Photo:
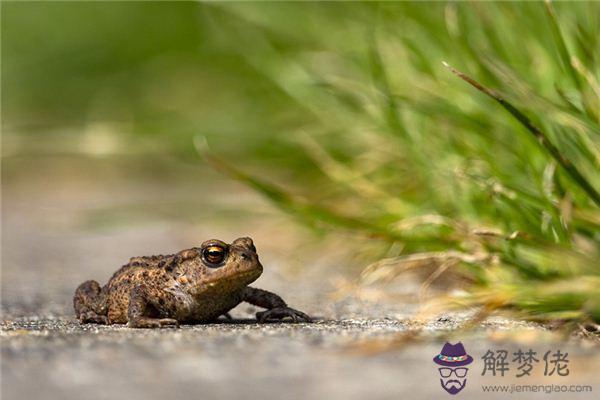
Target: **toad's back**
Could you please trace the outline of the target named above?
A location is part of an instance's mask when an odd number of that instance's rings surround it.
[[[114,273],[103,290],[106,294],[107,317],[111,323],[123,323],[127,322],[127,314],[132,290],[137,287],[143,286],[145,291],[151,296],[160,304],[164,293],[161,289],[172,279],[167,273],[165,265],[173,260],[174,255],[157,255],[159,256],[136,257],[132,258],[129,263],[123,266]]]

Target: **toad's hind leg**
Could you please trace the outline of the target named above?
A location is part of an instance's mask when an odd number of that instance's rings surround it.
[[[150,294],[147,286],[141,284],[136,286],[131,290],[128,309],[128,325],[133,328],[157,328],[165,326],[179,326],[177,319],[165,318],[157,318],[154,312],[154,308],[151,301],[152,297]]]
[[[76,290],[73,301],[76,316],[81,323],[89,323],[108,324],[108,319],[106,315],[106,308],[104,295],[102,294],[102,290],[98,282],[93,280],[83,282]]]

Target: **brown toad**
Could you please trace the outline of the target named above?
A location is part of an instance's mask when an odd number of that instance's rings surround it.
[[[185,323],[200,323],[213,321],[244,301],[268,310],[255,314],[259,323],[289,318],[295,321],[311,321],[306,314],[288,307],[281,297],[270,292],[248,286],[260,276],[263,270],[251,238],[237,238],[231,245],[218,240],[205,241],[201,246],[181,251],[175,254],[133,258],[116,272],[103,288],[94,280],[84,282],[77,289],[74,296],[74,306],[77,318],[83,323],[118,324],[128,323],[129,327],[148,328]]]

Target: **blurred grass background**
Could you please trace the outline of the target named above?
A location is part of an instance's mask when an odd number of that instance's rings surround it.
[[[523,317],[543,320],[600,321],[600,7],[599,3],[310,3],[135,3],[2,3],[2,87],[3,175],[8,161],[46,157],[110,159],[126,168],[140,168],[151,174],[165,174],[163,160],[189,166],[189,173],[207,173],[198,150],[216,167],[259,192],[320,236],[358,237],[365,245],[349,240],[347,253],[359,253],[371,263],[358,278],[361,285],[390,281],[409,269],[426,268],[430,273],[423,282],[422,293],[442,274],[455,273],[468,283],[463,291],[451,293],[441,301],[483,306],[484,313],[507,307]],[[442,66],[444,61],[499,94],[543,133],[543,141],[490,97],[474,89]],[[184,208],[168,216],[187,218]],[[166,180],[187,178],[167,173]]]

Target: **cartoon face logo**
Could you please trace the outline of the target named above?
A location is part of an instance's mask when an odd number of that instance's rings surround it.
[[[447,342],[443,347],[439,355],[435,356],[433,360],[436,364],[441,365],[438,369],[440,376],[440,381],[442,388],[452,395],[459,393],[465,387],[467,379],[466,378],[468,370],[465,366],[473,362],[473,358],[467,354],[463,344],[459,342],[453,345]]]

